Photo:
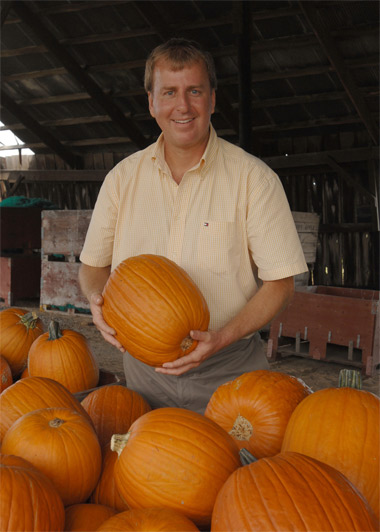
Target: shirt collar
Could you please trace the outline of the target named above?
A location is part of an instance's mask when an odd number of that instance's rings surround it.
[[[198,164],[194,166],[194,169],[200,167],[201,169],[201,179],[203,179],[205,175],[203,170],[208,167],[211,162],[214,158],[217,150],[217,135],[215,130],[210,123],[210,134],[208,142],[205,150]],[[162,171],[169,172],[167,164],[164,157],[164,140],[163,133],[161,133],[156,142],[153,148],[152,156],[152,160]]]

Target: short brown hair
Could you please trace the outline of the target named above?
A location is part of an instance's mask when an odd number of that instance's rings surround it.
[[[181,70],[187,65],[199,61],[203,61],[206,67],[208,73],[211,89],[217,89],[217,81],[214,62],[210,53],[202,49],[199,43],[182,38],[172,38],[153,49],[146,62],[145,70],[144,85],[146,92],[151,92],[153,88],[153,74],[154,68],[158,60],[162,59],[171,62],[175,70]]]

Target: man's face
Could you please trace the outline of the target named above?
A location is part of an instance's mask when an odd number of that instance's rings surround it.
[[[210,119],[215,107],[215,90],[211,89],[206,67],[202,61],[188,65],[181,70],[174,71],[169,61],[159,61],[154,69],[153,78],[153,91],[148,93],[150,113],[156,120],[164,135],[165,145],[170,147],[185,148],[203,147],[208,141]]]

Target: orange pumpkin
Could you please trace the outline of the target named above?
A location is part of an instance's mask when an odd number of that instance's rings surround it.
[[[246,530],[261,532],[282,532],[288,530],[301,530],[305,532],[326,531],[377,531],[377,521],[368,503],[342,474],[333,468],[314,459],[297,453],[282,453],[273,457],[263,458],[233,472],[218,494],[213,511],[211,532],[239,532]]]
[[[115,465],[114,472],[117,489],[130,508],[168,507],[181,512],[198,525],[209,525],[213,506],[217,493],[228,477],[240,465],[238,449],[231,436],[213,421],[200,414],[180,408],[159,408],[143,415],[133,423],[127,435],[113,435],[110,446],[120,454]]]
[[[189,335],[191,330],[207,330],[209,323],[209,311],[202,293],[187,273],[178,265],[165,257],[154,255],[140,255],[125,260],[114,269],[105,286],[103,294],[104,300],[103,311],[104,319],[116,332],[116,337],[128,352],[134,357],[151,366],[160,366],[165,362],[172,361],[191,352],[198,345]]]
[[[122,385],[110,384],[98,388],[89,393],[81,402],[83,407],[92,419],[100,443],[102,447],[110,442],[113,434],[127,432],[134,421],[143,414],[151,410],[151,408],[144,398],[138,393]]]
[[[304,454],[326,463],[342,472],[366,498],[379,518],[379,489],[380,481],[379,474],[380,399],[372,393],[348,387],[341,388],[328,388],[317,391],[308,397],[297,406],[290,418],[283,440],[282,451],[292,451]]]
[[[0,458],[0,476],[1,480],[0,501],[0,528],[1,532],[20,531],[63,531],[65,518],[63,502],[50,480],[40,471],[36,469],[33,465],[22,458],[17,456],[2,454]]]
[[[85,503],[81,503],[66,507],[65,512],[65,532],[91,532],[96,531],[101,524],[115,514],[116,510],[107,506],[97,504]]]
[[[29,373],[27,365],[22,372],[20,376],[20,379],[22,379],[30,376]]]
[[[90,418],[78,400],[61,384],[54,380],[42,377],[29,377],[17,381],[6,389],[0,396],[0,442],[2,441],[6,432],[16,420],[26,413],[40,408],[57,407],[64,407],[75,410],[81,414],[91,422]]]
[[[86,501],[97,484],[101,469],[101,449],[95,432],[91,424],[80,414],[76,411],[62,408],[47,408],[29,412],[17,420],[6,433],[2,445],[2,452],[6,454],[15,454],[29,461],[52,481],[62,499],[65,506]]]
[[[99,379],[99,367],[97,359],[95,358],[85,337],[80,333],[72,330],[66,329],[61,330],[57,321],[51,319],[48,332],[40,336],[32,345],[29,352],[28,361],[28,370],[30,376],[48,377],[57,381],[64,385],[70,392],[75,393],[95,387],[98,383]]]
[[[4,357],[0,355],[0,393],[8,387],[13,383],[13,379],[11,369],[7,361]]]
[[[43,324],[35,312],[29,312],[24,309],[13,307],[0,311],[0,354],[5,357],[11,369],[13,377],[18,376],[27,364],[28,353],[31,346],[35,339],[43,333]]]
[[[164,508],[150,508],[146,509],[137,509],[122,512],[113,516],[103,523],[97,530],[104,532],[133,532],[148,531],[153,532],[157,531],[174,532],[195,532],[199,530],[193,522],[179,512],[172,509]]]
[[[233,437],[239,448],[245,447],[257,458],[277,454],[280,450],[285,429],[292,412],[299,402],[312,392],[303,382],[292,376],[279,372],[267,370],[259,370],[246,373],[237,378],[218,387],[211,397],[204,415],[215,421]]]
[[[99,480],[89,500],[93,503],[105,505],[113,508],[120,512],[129,509],[127,504],[120,495],[116,487],[114,472],[114,467],[118,457],[117,452],[112,451],[109,444],[102,448],[102,468]]]

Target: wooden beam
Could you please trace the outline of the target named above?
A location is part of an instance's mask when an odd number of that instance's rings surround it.
[[[13,3],[13,0],[7,0],[2,2],[0,9],[1,25],[1,29],[6,21],[6,20]]]
[[[78,37],[59,39],[59,44],[66,46],[75,46],[85,44],[130,39],[142,36],[155,35],[157,32],[154,27],[147,27],[145,28],[137,29],[120,32],[114,32],[95,34],[89,34]],[[312,46],[318,42],[314,34],[299,35],[280,37],[251,42],[250,47],[251,53]],[[214,27],[232,24],[232,18],[229,14],[229,17],[223,16],[217,19],[206,19],[183,24],[168,25],[169,31],[178,33],[182,31]],[[346,28],[331,32],[332,36],[338,39],[347,39],[354,34],[356,38],[361,35],[370,35],[373,33],[378,34],[378,26],[373,24],[357,28]],[[0,50],[0,57],[16,57],[22,55],[42,53],[48,52],[48,48],[43,45],[32,45],[27,47],[7,49]]]
[[[237,23],[236,25],[238,57],[238,73],[239,117],[239,143],[240,147],[252,154],[252,131],[251,112],[252,90],[251,61],[250,45],[251,41],[251,26],[250,19],[251,15],[250,2],[238,0],[235,4]]]
[[[266,81],[322,74],[334,71],[334,65],[319,65],[311,66],[306,68],[290,69],[279,72],[268,71],[266,72],[252,72],[252,81]],[[2,81],[9,82],[31,79],[35,79],[59,75],[63,75],[67,73],[67,69],[63,67],[25,72],[14,74],[10,74],[2,76]],[[145,63],[145,58],[123,62],[94,65],[87,68],[86,72],[91,73],[133,69],[144,67]],[[380,58],[376,55],[347,60],[345,64],[350,69],[363,68],[369,66],[377,66]],[[235,46],[229,46],[211,50],[211,54],[215,57],[235,56],[237,53]],[[220,79],[218,83],[225,84],[237,84],[237,79],[235,75],[224,79]]]
[[[371,138],[375,145],[379,145],[379,133],[375,120],[373,120],[366,102],[362,96],[350,71],[346,65],[343,57],[330,33],[328,28],[321,14],[321,11],[315,6],[320,6],[320,2],[316,3],[312,1],[298,1],[307,21],[310,25],[331,64],[334,68],[345,90],[366,127]]]
[[[49,50],[52,54],[60,60],[64,67],[76,80],[106,112],[119,127],[128,135],[138,148],[143,148],[148,145],[148,141],[135,124],[133,120],[128,119],[109,96],[105,94],[102,90],[87,73],[58,42],[54,36],[42,22],[40,18],[31,10],[25,2],[18,0],[14,6],[16,13],[21,17],[25,24],[29,26],[41,41]]]
[[[0,181],[6,181],[10,183],[16,183],[21,175],[25,183],[40,182],[75,182],[102,181],[108,172],[109,170],[105,169],[99,170],[41,170],[37,169],[29,170],[14,170],[0,169]]]
[[[286,156],[280,156],[264,157],[263,160],[272,168],[278,169],[285,168],[289,169],[302,166],[306,167],[310,166],[329,166],[328,157],[331,157],[340,164],[351,163],[357,161],[367,161],[379,158],[379,153],[377,148],[371,147],[373,148],[356,148],[344,150],[333,150],[321,152],[316,152],[300,154],[294,154]]]
[[[356,180],[340,165],[337,162],[331,155],[326,155],[327,161],[331,168],[339,174],[344,180],[350,186],[354,188],[363,195],[371,200],[371,202],[376,202],[376,197],[368,190],[364,187]]]
[[[81,165],[80,159],[69,149],[61,144],[61,142],[49,131],[35,120],[30,114],[19,106],[1,89],[1,95],[2,105],[24,125],[26,129],[30,130],[32,132],[47,146],[55,153],[65,161],[69,166],[74,168]]]
[[[298,168],[304,168],[305,172],[310,172],[310,168],[315,167],[319,168],[323,163],[328,169],[328,157],[331,157],[341,165],[361,161],[367,161],[378,158],[379,154],[377,148],[356,148],[358,149],[334,150],[326,152],[317,152],[285,156],[265,157],[263,159],[270,167],[276,170]],[[0,181],[15,182],[21,173],[24,177],[25,182],[40,181],[102,181],[109,170],[105,169],[93,170],[89,169],[85,170],[41,170],[37,169],[25,170],[16,170],[0,169]]]

